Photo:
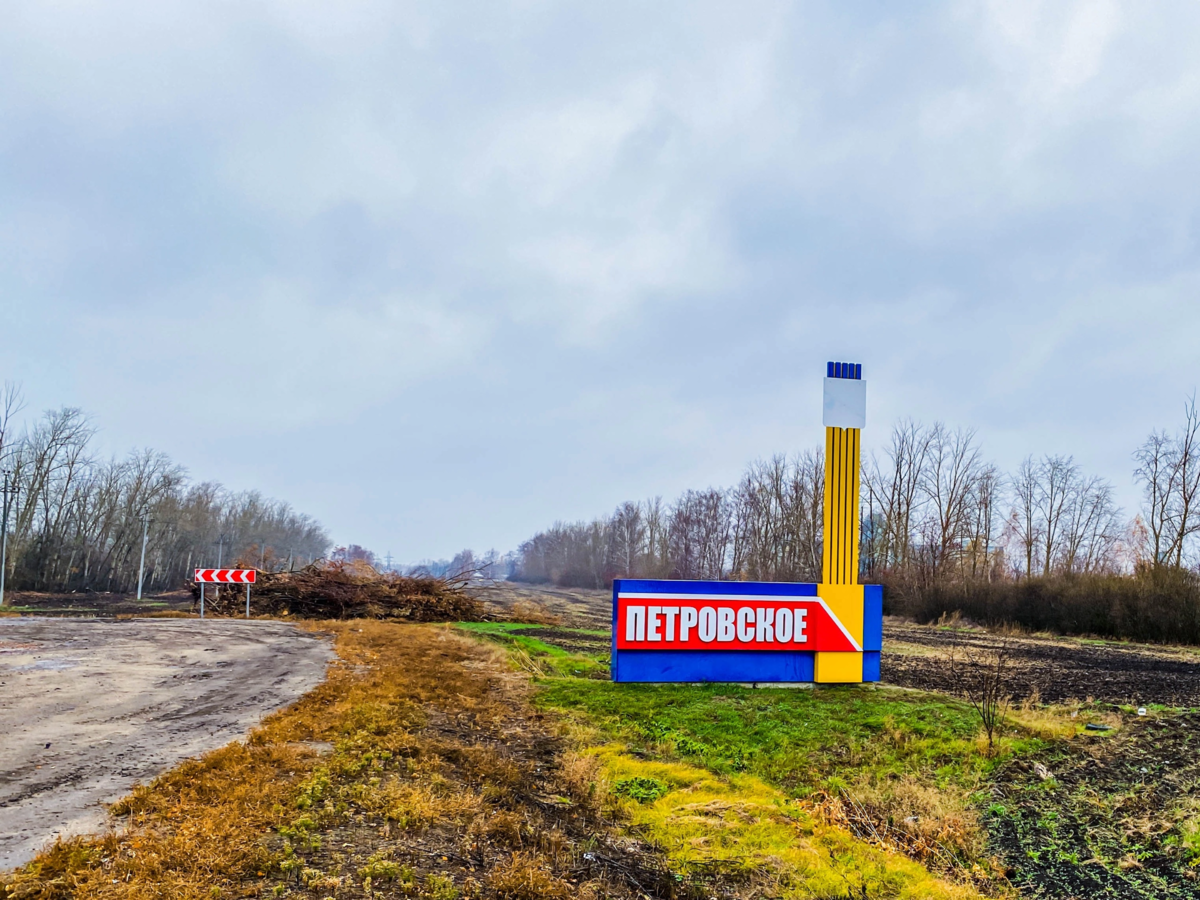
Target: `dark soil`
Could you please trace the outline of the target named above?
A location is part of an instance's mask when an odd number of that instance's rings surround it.
[[[610,630],[612,619],[612,590],[573,589],[556,587],[551,585],[532,585],[510,582],[496,582],[485,586],[471,587],[470,593],[488,605],[502,611],[511,609],[516,605],[523,602],[541,606],[560,618],[563,626],[574,628]]]
[[[1039,758],[1023,757],[1001,771],[991,790],[994,800],[985,817],[992,843],[1010,867],[1010,879],[1023,896],[1045,898],[1195,898],[1200,896],[1200,843],[1194,836],[1200,817],[1200,714],[1192,713],[1159,720],[1141,720],[1113,738],[1083,739]]]
[[[1180,708],[1200,708],[1200,655],[1191,659],[1142,645],[1128,646],[1110,643],[1087,644],[1076,641],[1021,637],[1004,639],[984,632],[953,632],[946,629],[889,622],[885,625],[884,648],[881,665],[883,680],[895,685],[956,694],[960,689],[944,657],[907,655],[888,651],[889,643],[898,642],[946,651],[958,640],[967,649],[994,650],[1005,640],[1012,656],[1010,690],[1017,701],[1036,694],[1045,702],[1085,701],[1089,698],[1101,702],[1139,706],[1159,705]]]
[[[519,632],[520,635],[535,638],[573,653],[599,655],[610,652],[611,648],[610,636],[590,634],[578,629],[548,626],[547,627],[523,629]]]
[[[165,612],[189,612],[192,605],[192,597],[186,590],[144,596],[139,602],[134,594],[99,592],[78,592],[61,594],[26,592],[6,592],[4,610],[15,612],[25,615],[92,617],[113,618],[119,616],[142,616]]]

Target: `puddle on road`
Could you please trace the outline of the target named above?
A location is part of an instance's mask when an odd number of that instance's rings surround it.
[[[30,664],[12,667],[11,671],[17,671],[15,672],[40,670],[45,671],[60,671],[73,668],[79,665],[80,660],[41,660]]]

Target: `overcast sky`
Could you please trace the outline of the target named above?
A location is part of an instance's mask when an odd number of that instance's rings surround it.
[[[1174,426],[1200,375],[1200,6],[1190,2],[807,3],[601,2],[75,2],[5,0],[0,37],[0,378],[23,381],[31,412],[68,403],[92,412],[106,450],[163,449],[198,477],[261,490],[321,519],[335,537],[410,561],[470,548],[507,550],[555,519],[591,518],[627,499],[733,482],[749,460],[822,442],[819,393],[827,359],[862,362],[868,383],[868,449],[902,416],[977,428],[987,456],[1009,469],[1028,453],[1072,453],[1086,470],[1109,477],[1132,514],[1131,453],[1152,427]]]

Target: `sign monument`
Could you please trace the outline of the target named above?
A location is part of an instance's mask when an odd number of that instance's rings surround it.
[[[859,547],[860,432],[865,425],[865,387],[860,364],[830,362],[825,380],[823,421],[826,428],[822,576],[820,584],[794,583],[617,579],[613,585],[612,680],[619,682],[788,682],[855,683],[879,681],[882,638],[882,587],[858,583]]]

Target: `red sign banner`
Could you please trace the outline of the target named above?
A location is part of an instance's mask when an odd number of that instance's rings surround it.
[[[819,597],[784,598],[709,595],[629,594],[618,595],[616,632],[617,650],[674,650],[835,651],[848,652],[861,651],[861,647]]]
[[[198,583],[216,583],[251,584],[256,582],[256,570],[232,569],[204,569],[196,568],[194,581]]]

